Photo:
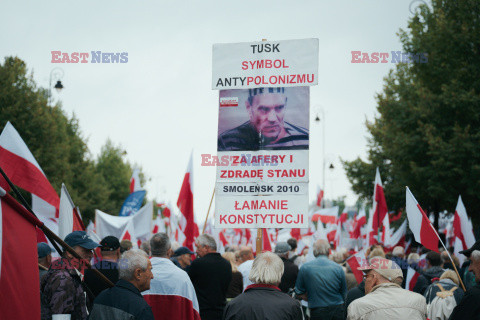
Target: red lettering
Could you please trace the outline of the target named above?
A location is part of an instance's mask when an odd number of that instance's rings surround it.
[[[247,70],[248,68],[248,62],[246,61],[242,61],[242,70]]]
[[[226,176],[227,170],[221,170],[221,173],[220,178],[228,178]]]
[[[220,224],[224,223],[222,224],[227,224],[226,217],[226,215],[220,215]]]

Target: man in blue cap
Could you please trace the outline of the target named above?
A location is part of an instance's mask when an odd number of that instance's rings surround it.
[[[84,231],[74,231],[66,236],[64,240],[82,259],[77,259],[66,250],[62,258],[53,262],[48,272],[43,278],[41,282],[42,316],[42,320],[47,319],[52,319],[52,316],[58,314],[69,314],[71,320],[86,320],[88,315],[87,310],[87,302],[90,303],[87,299],[86,291],[82,282],[82,272],[86,265],[93,257],[93,250],[100,245],[92,240]]]
[[[41,242],[37,244],[38,261],[39,267],[39,273],[40,283],[42,278],[46,273],[47,273],[52,261],[51,250],[50,246],[46,243]]]
[[[175,251],[173,256],[171,260],[177,266],[183,270],[187,272],[191,264],[192,260],[192,254],[194,254],[194,252],[193,252],[186,247],[181,247],[176,250]]]

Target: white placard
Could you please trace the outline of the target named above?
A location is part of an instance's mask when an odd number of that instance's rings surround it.
[[[218,44],[213,44],[213,61],[212,86],[214,90],[237,89],[245,89],[259,87],[279,87],[312,86],[318,84],[318,61],[319,43],[317,38],[307,39],[251,42],[240,43]]]

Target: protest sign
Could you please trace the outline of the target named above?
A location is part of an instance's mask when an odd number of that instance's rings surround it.
[[[223,44],[214,44],[213,49],[213,66],[212,87],[216,90],[253,88],[260,87],[279,87],[310,86],[318,84],[318,39],[300,39],[296,40],[270,41]]]

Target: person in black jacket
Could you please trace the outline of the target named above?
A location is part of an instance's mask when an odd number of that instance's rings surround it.
[[[117,237],[112,236],[108,236],[100,241],[101,249],[102,259],[92,267],[96,269],[108,278],[114,285],[119,280],[118,261],[120,257],[120,243]],[[110,287],[90,269],[86,269],[85,272],[84,282],[91,291],[95,298],[104,290]]]
[[[480,241],[477,241],[472,248],[460,252],[470,258],[471,262],[468,270],[473,272],[475,275],[476,285],[469,289],[468,289],[460,302],[455,308],[452,313],[449,319],[451,320],[470,319],[474,320],[476,319],[480,319],[480,250]]]
[[[349,305],[355,300],[361,298],[365,296],[365,280],[363,280],[358,286],[349,290],[348,290],[345,301],[345,318],[347,315],[347,310]]]
[[[139,249],[132,249],[123,253],[121,262],[119,266],[119,275],[120,279],[115,286],[104,291],[94,300],[94,306],[88,320],[109,320],[113,319],[118,320],[155,320],[151,308],[144,299],[140,292],[150,289],[150,282],[153,277],[151,263],[146,253]]]
[[[193,261],[188,272],[196,293],[199,304],[200,312],[200,316],[202,320],[214,320],[221,319],[226,302],[226,294],[232,278],[232,270],[230,262],[222,258],[220,254],[216,252],[217,248],[215,240],[213,237],[207,234],[203,234],[196,239],[195,245],[198,258]]]
[[[433,251],[429,251],[426,256],[426,270],[419,272],[422,274],[418,278],[416,283],[412,291],[420,294],[424,295],[426,288],[432,283],[432,279],[436,278],[440,278],[444,271],[442,267],[443,266],[443,262],[439,253]]]
[[[278,242],[275,248],[275,253],[280,257],[284,264],[284,272],[279,285],[280,290],[285,293],[288,293],[289,289],[294,288],[295,284],[298,274],[299,270],[297,265],[295,265],[292,261],[288,259],[288,254],[291,249],[290,245],[286,242]]]
[[[223,320],[302,320],[303,316],[299,301],[292,298],[286,294],[281,292],[278,287],[283,273],[284,265],[280,258],[276,255],[267,251],[257,256],[253,263],[249,277],[253,284],[247,287],[244,293],[232,300],[225,309]]]

